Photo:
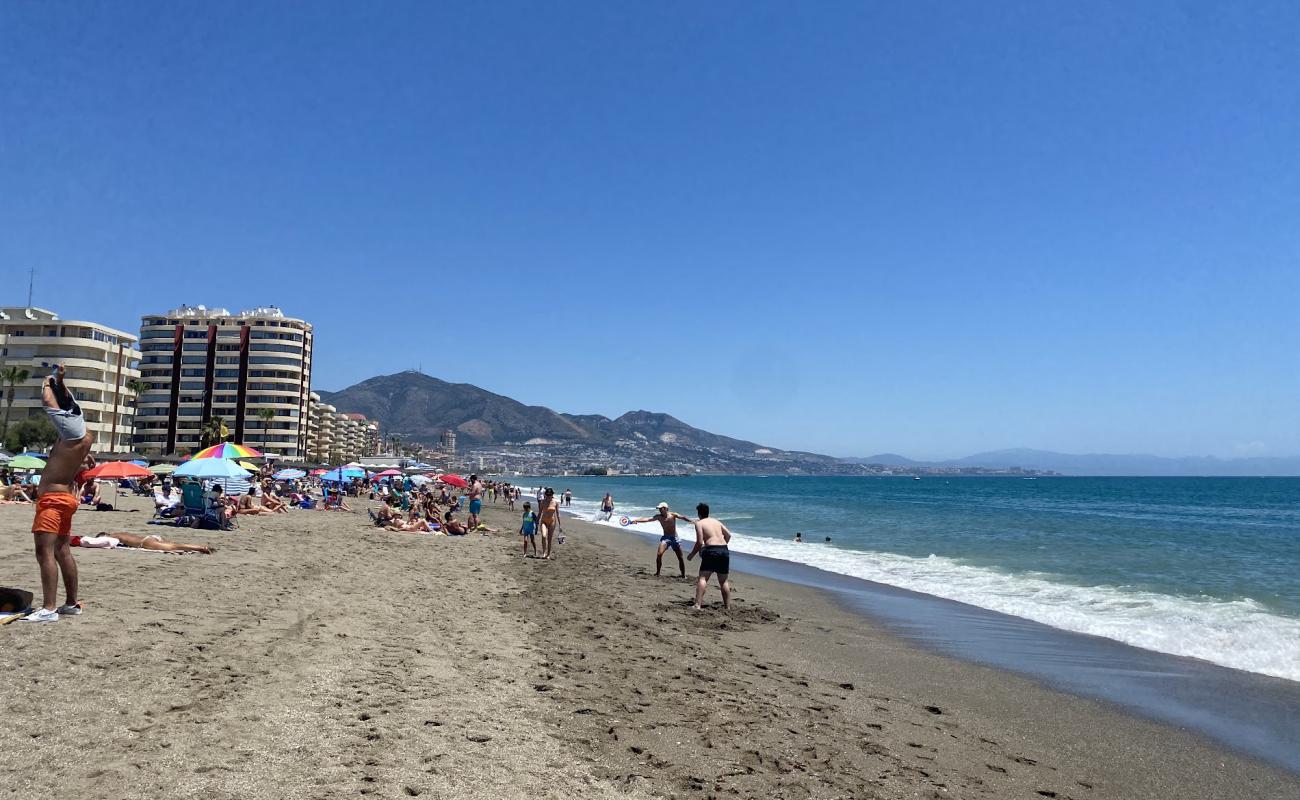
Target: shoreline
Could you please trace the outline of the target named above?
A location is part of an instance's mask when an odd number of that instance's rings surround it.
[[[840,605],[822,591],[738,572],[735,610],[723,614],[714,585],[700,615],[686,609],[691,582],[652,576],[653,548],[622,533],[566,517],[567,540],[552,563],[520,558],[516,513],[488,504],[484,517],[507,534],[450,538],[384,532],[368,526],[361,499],[354,513],[307,511],[248,519],[234,534],[144,526],[148,513],[81,511],[73,523],[78,534],[104,529],[144,531],[218,546],[214,556],[78,550],[87,613],[52,625],[5,626],[0,668],[13,677],[0,690],[8,724],[0,732],[0,796],[140,798],[177,797],[630,797],[683,796],[788,797],[1265,798],[1296,792],[1296,777],[1190,734],[1051,689],[1011,673],[933,653]],[[28,534],[32,507],[0,507],[0,584],[32,587],[35,575]],[[121,498],[122,508],[144,509],[137,498]]]
[[[1035,621],[917,591],[824,570],[811,565],[756,554],[733,552],[731,560],[738,572],[819,591],[837,605],[924,649],[969,663],[993,667],[1077,697],[1108,702],[1125,711],[1160,723],[1189,728],[1225,747],[1300,775],[1300,704],[1300,682],[1227,667],[1194,658],[1145,649],[1103,637],[1056,628]],[[655,538],[640,531],[594,523],[570,515],[565,518],[643,541],[653,548]]]

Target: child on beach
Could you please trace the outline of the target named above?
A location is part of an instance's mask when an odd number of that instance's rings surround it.
[[[523,506],[523,513],[520,530],[520,533],[523,538],[523,555],[527,557],[529,544],[532,545],[533,553],[533,557],[537,558],[537,548],[535,538],[536,530],[538,519],[537,514],[531,510],[531,503],[525,502]]]

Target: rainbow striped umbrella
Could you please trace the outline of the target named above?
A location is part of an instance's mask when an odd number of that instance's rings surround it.
[[[255,458],[262,457],[262,453],[246,446],[233,443],[221,443],[204,449],[194,455],[193,459],[218,458],[234,459]]]

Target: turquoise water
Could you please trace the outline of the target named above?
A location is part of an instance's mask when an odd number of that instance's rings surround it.
[[[1196,478],[922,478],[735,477],[671,478],[552,478],[535,480],[575,494],[573,512],[592,520],[602,494],[612,492],[617,504],[613,525],[621,514],[646,515],[660,500],[693,517],[695,503],[705,500],[737,536],[732,548],[957,600],[1074,631],[1103,636],[1153,650],[1204,659],[1227,666],[1300,681],[1300,479]],[[796,530],[803,532],[805,544],[791,542]],[[689,526],[682,526],[683,539],[693,538]]]

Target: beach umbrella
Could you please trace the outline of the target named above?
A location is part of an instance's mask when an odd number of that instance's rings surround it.
[[[0,451],[0,462],[7,462],[11,460],[15,456],[5,451]]]
[[[191,477],[203,479],[242,478],[248,478],[248,472],[234,462],[224,458],[204,458],[202,459],[193,459],[183,464],[174,471],[174,475],[180,477]]]
[[[411,476],[410,480],[416,485],[423,485],[432,482],[433,478],[423,475],[418,474]]]
[[[238,464],[245,469],[255,473],[259,471],[260,467],[247,461],[239,461]]]
[[[210,459],[214,458],[235,459],[257,458],[262,457],[263,453],[240,444],[224,442],[204,449],[194,455],[193,459]]]
[[[19,454],[20,458],[21,456],[29,457],[43,459],[43,460],[48,458],[48,455],[44,453],[33,451],[25,451]]]
[[[167,475],[172,473],[178,468],[174,465],[166,463],[160,463],[147,468],[149,472],[155,475]]]
[[[396,469],[388,469],[381,472],[375,474],[374,477],[378,477],[380,478],[387,477],[398,476],[402,475],[402,472]]]
[[[458,475],[450,474],[443,474],[437,478],[444,483],[460,488],[468,488],[468,483],[465,479]]]
[[[366,476],[365,470],[345,467],[341,467],[326,472],[319,477],[324,481],[343,482],[356,478],[361,478]]]
[[[289,468],[281,470],[273,475],[273,478],[277,480],[289,480],[301,478],[306,476],[305,472],[298,469]]]
[[[97,465],[86,473],[87,477],[107,480],[129,478],[150,477],[152,473],[148,470],[133,462],[114,461]]]
[[[316,469],[309,472],[313,476],[319,476],[323,475],[329,471],[326,469]]]
[[[136,459],[138,460],[132,460],[128,462],[137,466],[147,468],[149,465],[148,461],[142,460]]]
[[[23,470],[42,470],[46,465],[45,460],[31,456],[26,454],[22,454],[13,458],[8,464],[9,468]]]

